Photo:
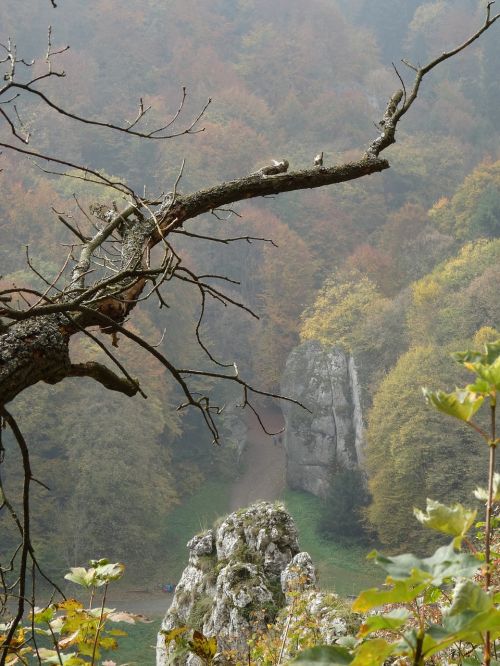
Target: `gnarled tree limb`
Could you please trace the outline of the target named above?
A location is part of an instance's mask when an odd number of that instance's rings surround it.
[[[88,361],[84,363],[71,364],[67,377],[88,377],[94,379],[108,389],[114,391],[120,392],[130,397],[134,396],[139,390],[139,382],[132,382],[128,379],[124,377],[120,377],[113,372],[106,366],[98,362],[92,361]]]
[[[365,153],[358,161],[327,167],[299,170],[268,176],[258,172],[188,194],[177,194],[177,184],[168,202],[148,201],[134,193],[127,185],[112,180],[106,183],[129,195],[129,201],[123,211],[111,215],[104,228],[90,237],[78,231],[77,237],[82,249],[68,282],[62,286],[48,281],[53,288],[40,295],[37,304],[22,308],[13,304],[11,289],[0,292],[0,315],[12,324],[0,338],[0,405],[7,403],[25,388],[39,381],[54,383],[76,371],[69,358],[68,344],[70,337],[98,324],[106,334],[122,330],[126,319],[139,301],[159,291],[159,287],[172,278],[187,279],[182,262],[169,243],[169,235],[182,229],[185,223],[203,214],[240,201],[298,190],[322,187],[357,179],[389,168],[389,162],[379,155],[394,142],[398,123],[415,101],[424,77],[438,65],[466,48],[500,18],[500,14],[491,15],[492,2],[488,2],[484,24],[461,45],[442,54],[422,67],[410,66],[415,73],[413,84],[407,88],[400,76],[404,90],[397,90],[391,97],[380,121],[381,133],[369,145]],[[50,100],[31,84],[16,84],[15,63],[21,63],[10,44],[4,48],[12,67],[0,95],[12,89],[34,95],[52,107]],[[191,405],[206,405],[205,416],[210,415],[208,424],[216,441],[219,433],[212,428],[211,405],[193,397],[187,383],[187,375],[172,364],[170,370]],[[201,291],[202,307],[207,294],[237,306],[243,307],[202,280],[193,279]],[[111,384],[133,390],[130,377],[121,380],[109,371],[98,371],[91,365],[94,374],[106,375]],[[164,245],[164,255],[160,265],[150,266],[151,249],[160,243]],[[103,182],[101,174],[59,159],[60,164],[78,168]],[[111,254],[111,233],[119,233],[119,255]],[[89,278],[95,267],[100,267],[100,277],[92,283]],[[95,123],[121,132],[127,128],[99,122]],[[220,373],[198,371],[206,376],[221,377]],[[84,122],[81,118],[66,111],[68,117]],[[59,161],[51,156],[38,155],[44,159]],[[146,112],[140,105],[138,120]],[[238,383],[250,388],[239,376]],[[34,153],[19,147],[21,153]],[[143,295],[149,282],[152,287]],[[102,275],[102,267],[110,269]],[[28,292],[18,289],[20,296]],[[162,355],[162,362],[171,363]]]

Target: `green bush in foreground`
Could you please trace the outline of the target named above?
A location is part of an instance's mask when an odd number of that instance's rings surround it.
[[[12,633],[12,623],[0,624],[0,647],[2,651],[1,662],[9,665],[34,663],[61,666],[95,666],[100,663],[104,666],[117,666],[116,662],[108,659],[101,661],[102,651],[117,650],[118,645],[117,638],[128,635],[122,630],[113,627],[117,623],[133,624],[149,620],[142,616],[107,608],[105,604],[109,584],[122,577],[125,566],[120,563],[111,563],[105,559],[91,561],[88,569],[81,567],[72,568],[65,578],[87,590],[89,594],[88,606],[78,600],[70,598],[56,603],[49,603],[43,608],[34,607],[29,617],[30,624],[18,628]],[[101,596],[96,595],[100,587],[103,590]]]

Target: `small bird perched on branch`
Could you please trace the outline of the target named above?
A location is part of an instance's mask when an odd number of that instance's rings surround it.
[[[323,166],[323,151],[321,152],[315,156],[314,161],[314,165],[319,167]]]
[[[392,96],[388,103],[383,119],[379,123],[382,127],[386,124],[388,120],[392,119],[398,108],[399,103],[400,103],[404,96],[404,91],[400,89],[395,92]]]
[[[289,166],[289,162],[285,159],[281,160],[282,161],[272,160],[272,165],[267,165],[261,168],[256,172],[251,175],[257,175],[266,176],[275,175],[287,172]]]

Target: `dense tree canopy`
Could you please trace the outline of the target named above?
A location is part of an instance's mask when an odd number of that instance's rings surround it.
[[[435,537],[410,518],[414,507],[425,508],[427,496],[450,504],[457,501],[470,501],[473,489],[483,481],[488,452],[464,426],[443,420],[442,416],[431,410],[421,397],[421,386],[437,388],[458,384],[464,379],[450,363],[449,348],[418,346],[401,356],[392,372],[382,381],[373,401],[369,417],[367,464],[372,502],[367,511],[367,516],[383,544],[394,549],[416,550]],[[457,475],[456,470],[464,470],[464,475]]]
[[[381,541],[394,548],[409,548],[411,544],[423,544],[430,535],[416,524],[408,528],[403,517],[410,515],[413,505],[424,506],[426,498],[431,495],[444,501],[466,501],[475,484],[480,484],[486,455],[464,427],[446,422],[425,404],[420,394],[421,386],[443,387],[463,383],[465,378],[449,362],[449,352],[470,347],[499,338],[498,321],[500,306],[498,295],[500,245],[498,240],[480,238],[461,247],[456,254],[391,299],[380,295],[374,283],[362,272],[334,275],[327,279],[313,304],[306,313],[301,332],[302,337],[317,339],[328,345],[337,345],[352,353],[358,365],[367,417],[367,466],[372,502],[366,514],[369,524],[375,528]],[[441,245],[444,250],[441,257],[451,252],[460,239],[448,237],[450,241]],[[475,207],[462,215],[465,223],[477,212]],[[466,480],[457,481],[456,469],[464,470]],[[397,217],[386,223],[392,231]],[[423,260],[430,261],[424,246]],[[407,238],[400,237],[399,243],[407,244]],[[452,201],[464,190],[462,185]],[[406,209],[407,215],[418,210]],[[420,211],[417,219],[425,218]]]
[[[300,0],[218,0],[214,2],[141,2],[126,7],[118,0],[85,3],[63,0],[48,19],[49,3],[11,3],[2,13],[2,30],[16,40],[19,57],[39,58],[31,71],[17,65],[22,77],[43,76],[47,43],[39,28],[50,20],[55,51],[69,42],[72,49],[61,54],[67,77],[41,79],[36,88],[75,114],[127,126],[138,115],[134,89],[152,106],[145,128],[149,131],[177,114],[184,84],[188,94],[172,132],[178,140],[141,142],[139,138],[77,123],[23,93],[15,131],[33,133],[28,150],[96,169],[84,177],[102,181],[99,186],[75,179],[79,170],[35,158],[40,169],[12,150],[12,130],[2,115],[1,294],[26,287],[1,312],[2,347],[23,350],[45,315],[57,322],[52,331],[76,365],[66,374],[77,373],[88,360],[108,365],[105,344],[130,374],[118,387],[148,395],[147,402],[109,393],[89,379],[71,378],[49,388],[37,380],[60,382],[65,373],[43,370],[13,386],[9,379],[3,386],[30,445],[34,475],[53,492],[37,487],[33,502],[39,555],[44,562],[72,564],[101,547],[117,559],[132,542],[129,558],[145,570],[161,552],[156,526],[186,492],[228,468],[234,451],[211,452],[199,421],[174,407],[189,398],[164,358],[176,368],[206,370],[210,364],[195,335],[215,358],[231,365],[214,373],[232,375],[234,360],[242,378],[269,391],[276,389],[286,356],[301,335],[350,348],[359,363],[366,406],[379,404],[376,392],[386,374],[415,358],[416,350],[468,339],[480,328],[498,323],[497,296],[490,287],[497,278],[495,243],[474,242],[459,254],[462,241],[498,237],[495,163],[498,151],[497,76],[498,42],[488,33],[454,63],[441,63],[419,92],[420,113],[400,115],[410,100],[414,71],[401,65],[407,96],[387,104],[400,82],[387,62],[406,53],[411,61],[423,63],[466,39],[473,19],[479,27],[485,18],[475,2],[407,2],[403,12],[396,1],[312,1],[305,14]],[[165,291],[161,310],[151,300],[137,304],[152,276],[132,275],[102,296],[106,312],[68,310],[95,338],[86,338],[74,323],[48,310],[65,300],[52,285],[73,246],[73,256],[61,274],[64,283],[107,278],[119,264],[112,241],[109,254],[87,274],[79,252],[107,223],[91,212],[97,202],[111,212],[122,248],[137,250],[132,233],[146,219],[148,248]],[[217,405],[236,401],[242,385],[215,386],[217,377],[187,373],[194,403],[211,390]],[[18,507],[21,472],[11,434],[5,434],[8,489]],[[272,158],[290,161],[289,172],[265,179],[254,173]],[[453,256],[470,267],[462,281],[435,266]],[[372,467],[373,508],[389,503]],[[401,476],[415,481],[418,499],[422,490],[405,449]],[[260,316],[237,319],[230,309],[233,300]],[[148,535],[151,557],[146,563],[137,546]],[[146,339],[156,360],[133,345],[137,338]],[[426,421],[422,415],[409,435],[409,449]],[[396,124],[404,118],[396,147],[379,156],[393,141]],[[210,96],[214,98],[201,120],[186,132]],[[132,199],[140,213],[117,218]],[[60,168],[74,178],[59,179],[42,171]],[[220,297],[218,274],[234,279]],[[323,149],[325,168],[313,168],[313,156]],[[400,373],[386,378],[396,390],[405,381]],[[59,525],[49,527],[51,511],[61,511]],[[463,302],[457,310],[451,295],[459,287]],[[436,314],[435,303],[442,298],[447,310]],[[110,180],[132,189],[110,190]],[[391,415],[392,437],[401,432]],[[464,317],[456,332],[450,321]],[[258,202],[287,191],[287,197]],[[202,290],[194,276],[206,276]],[[144,243],[134,258],[144,259]],[[401,392],[409,410],[410,393]],[[173,201],[160,194],[174,191]],[[31,268],[25,266],[27,244]],[[376,508],[369,515],[377,526]]]

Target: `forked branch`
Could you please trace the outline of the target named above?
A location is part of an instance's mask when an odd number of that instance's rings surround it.
[[[83,233],[63,217],[62,221],[77,239],[81,250],[68,278],[63,270],[57,276],[57,290],[54,280],[45,280],[48,286],[35,303],[28,299],[28,289],[8,289],[0,292],[0,316],[11,323],[3,340],[28,353],[31,348],[22,340],[33,340],[33,327],[28,323],[47,319],[60,335],[61,344],[67,344],[72,336],[97,325],[104,332],[114,336],[119,332],[144,347],[164,365],[179,384],[188,404],[200,409],[214,440],[219,438],[212,416],[213,409],[206,396],[195,398],[186,381],[187,377],[199,375],[236,382],[247,392],[260,393],[236,375],[208,371],[179,369],[155,348],[128,330],[124,324],[135,306],[155,293],[164,305],[161,287],[173,278],[192,284],[201,294],[201,312],[196,327],[196,339],[211,361],[229,368],[232,362],[218,362],[201,339],[200,332],[207,296],[247,311],[252,316],[251,310],[201,276],[186,268],[170,243],[170,235],[177,234],[225,243],[238,239],[253,240],[249,235],[225,240],[184,229],[185,224],[205,213],[224,211],[232,215],[235,203],[253,198],[271,196],[296,190],[317,188],[358,179],[388,169],[389,162],[379,156],[395,139],[396,126],[416,100],[423,78],[441,63],[467,48],[500,18],[500,14],[492,14],[493,2],[488,2],[484,24],[464,42],[421,67],[405,62],[415,74],[412,86],[407,86],[396,69],[402,87],[392,95],[380,120],[381,134],[371,142],[366,152],[359,160],[341,164],[288,171],[288,160],[277,161],[273,166],[186,195],[177,191],[183,167],[169,196],[152,201],[138,195],[126,184],[74,163],[5,143],[0,146],[80,172],[80,178],[109,186],[126,195],[127,202],[122,212],[110,206],[103,218],[104,226],[96,231]],[[22,84],[16,80],[16,65],[29,67],[31,63],[17,57],[14,45],[9,42],[3,48],[8,75],[1,95],[32,94],[50,108],[76,121],[149,138],[168,138],[166,132],[183,111],[186,94],[185,88],[177,111],[169,122],[152,132],[142,133],[136,127],[149,109],[141,99],[136,118],[124,125],[86,119],[59,107],[34,84],[40,84],[40,78]],[[0,365],[0,404],[10,401],[20,390],[37,381],[58,381],[76,371],[83,373],[84,367],[72,365],[67,354],[55,355],[64,367],[43,369],[36,373],[27,372],[25,385],[11,381],[15,363],[13,354],[8,354]],[[130,376],[119,377],[92,362],[84,366],[89,374],[131,394],[140,391]],[[152,250],[160,242],[164,247],[163,259],[158,265],[151,265]],[[49,31],[47,61],[65,49],[53,49]],[[207,105],[182,133],[194,131]],[[33,367],[33,358],[26,352],[26,363]],[[46,76],[57,75],[50,65]],[[11,300],[16,291],[20,302]],[[60,285],[61,276],[66,277],[65,285]],[[84,226],[90,220],[85,212]]]

